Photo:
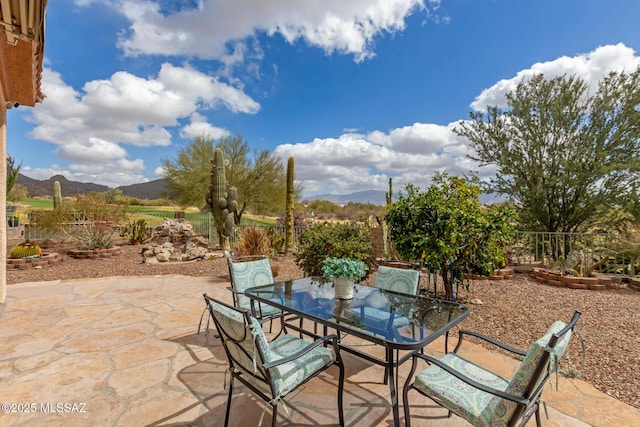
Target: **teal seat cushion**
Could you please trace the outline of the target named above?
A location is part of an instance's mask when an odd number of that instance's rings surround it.
[[[276,391],[276,396],[283,396],[333,361],[333,354],[330,349],[322,347],[317,347],[300,357],[290,362],[278,366],[271,369],[270,372]],[[276,361],[281,358],[286,357],[312,344],[305,340],[286,334],[280,336],[269,344],[271,354],[270,361]]]
[[[444,407],[459,415],[475,426],[506,426],[517,408],[517,404],[477,389],[456,378],[444,370],[434,365],[431,365],[416,376],[415,387]],[[440,360],[465,376],[490,387],[517,396],[524,396],[525,391],[546,349],[552,334],[560,331],[566,325],[558,320],[549,328],[545,335],[533,344],[511,380],[499,376],[453,353],[447,354]],[[562,357],[568,345],[571,335],[570,330],[557,344],[553,351],[551,360],[547,368],[554,369],[556,355],[558,360]],[[536,387],[544,380],[545,375],[541,375],[537,380]]]
[[[230,265],[230,273],[233,288],[239,292],[243,292],[247,289],[259,286],[273,283],[274,281],[270,264],[268,258],[264,258],[256,261],[240,262],[232,262]],[[242,294],[237,294],[238,307],[246,309],[250,309],[250,299]],[[262,317],[266,315],[272,314],[279,310],[265,304],[261,304],[262,313],[256,313],[257,317]]]
[[[332,350],[321,347],[316,347],[305,354],[294,360],[272,368],[269,371],[273,393],[266,381],[268,376],[263,363],[275,362],[291,355],[308,346],[312,343],[288,334],[281,335],[272,342],[268,342],[258,321],[253,317],[248,325],[243,315],[239,312],[216,303],[212,303],[213,313],[220,326],[219,332],[223,338],[227,349],[234,362],[235,368],[246,372],[245,379],[275,398],[282,397],[320,370],[334,361]]]
[[[442,406],[457,414],[464,414],[463,418],[475,426],[491,426],[506,425],[494,419],[492,402],[497,398],[488,393],[478,390],[453,376],[444,370],[434,365],[431,365],[416,376],[414,386]],[[451,367],[462,374],[478,382],[499,390],[505,390],[509,384],[508,380],[489,371],[453,353],[448,353],[440,360],[446,365]]]
[[[385,330],[389,321],[391,314],[387,311],[370,307],[364,307],[362,310],[358,309],[351,309],[354,315],[361,316],[365,325],[380,329]],[[392,327],[395,329],[410,324],[410,319],[397,313],[394,317]]]

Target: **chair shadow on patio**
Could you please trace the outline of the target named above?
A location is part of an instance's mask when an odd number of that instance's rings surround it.
[[[154,426],[199,425],[206,426],[223,426],[229,382],[228,364],[224,350],[218,338],[213,337],[218,332],[210,325],[208,339],[204,332],[174,337],[166,340],[182,345],[194,362],[177,372],[177,378],[199,402],[154,422]],[[388,387],[380,384],[380,375],[384,372],[382,368],[346,353],[342,354],[346,369],[344,393],[344,413],[346,426],[369,425],[383,425],[391,423],[391,408],[388,398]],[[315,380],[309,382],[287,396],[286,403],[289,414],[282,410],[278,411],[278,425],[315,426],[338,426],[335,397],[338,372],[330,369],[321,373]],[[229,425],[234,426],[258,425],[262,416],[262,426],[270,424],[271,408],[240,383],[234,387],[233,405]],[[202,414],[188,423],[164,423],[185,412],[193,409],[202,404]]]

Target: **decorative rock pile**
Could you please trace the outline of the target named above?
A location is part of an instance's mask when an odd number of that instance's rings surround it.
[[[199,259],[204,259],[207,255],[209,245],[207,239],[194,233],[192,225],[181,218],[172,220],[165,218],[162,223],[155,227],[151,232],[151,236],[145,243],[145,247],[142,252],[143,259],[142,262],[150,262],[189,261]]]

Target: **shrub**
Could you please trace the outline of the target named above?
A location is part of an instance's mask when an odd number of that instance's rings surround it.
[[[143,219],[139,219],[133,222],[130,222],[123,227],[120,233],[121,237],[125,238],[129,244],[135,244],[142,243],[149,238],[149,233],[147,229],[147,222]]]
[[[35,223],[36,228],[42,230],[67,237],[75,241],[80,249],[102,249],[111,247],[118,232],[118,228],[126,218],[126,213],[121,205],[110,205],[106,203],[103,195],[99,193],[90,193],[79,197],[74,201],[65,203],[58,209],[51,211],[37,211],[32,213],[32,219]]]
[[[266,232],[262,227],[250,226],[244,229],[240,237],[239,248],[242,255],[262,255],[271,256],[272,250],[269,239]]]
[[[306,275],[315,276],[320,276],[324,273],[322,269],[324,260],[329,257],[344,258],[354,258],[362,261],[367,265],[369,272],[375,261],[373,246],[370,238],[369,229],[357,223],[345,224],[333,224],[324,222],[312,225],[302,234],[298,243],[298,250],[295,256],[297,265],[303,270]]]
[[[271,227],[266,227],[266,233],[268,238],[272,249],[275,253],[284,252],[284,247],[285,241],[283,237],[275,228]]]

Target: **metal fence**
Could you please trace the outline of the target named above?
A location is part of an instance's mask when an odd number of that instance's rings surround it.
[[[613,273],[627,269],[632,261],[629,257],[615,250],[615,236],[608,233],[574,233],[552,232],[537,232],[517,231],[513,240],[505,249],[509,264],[518,270],[529,270],[535,267],[540,267],[562,271],[571,270],[584,274],[590,271]]]
[[[626,254],[616,250],[615,236],[607,233],[575,233],[518,231],[512,241],[506,248],[508,264],[518,270],[530,270],[535,267],[540,267],[564,271],[571,269],[584,273],[592,270],[607,273],[615,273],[636,274],[636,269],[634,265],[637,261]],[[49,239],[55,239],[60,236],[54,236],[41,230],[30,224],[29,215],[19,215],[18,221],[12,221],[7,226],[7,240],[21,240],[28,239],[34,241]],[[183,216],[193,227],[195,233],[208,239],[211,245],[218,245],[212,213],[187,213]],[[129,221],[144,219],[150,231],[161,223],[167,216],[161,213],[148,212],[129,214]],[[237,247],[243,232],[247,225],[237,227],[230,239],[231,247]],[[273,230],[284,241],[285,227],[277,225],[264,226]],[[300,226],[294,229],[294,249],[306,227]],[[177,212],[174,217],[181,216]]]
[[[143,213],[132,213],[128,215],[127,221],[131,222],[139,220],[144,220],[149,234],[166,219],[171,219],[182,217],[191,224],[195,233],[207,239],[211,245],[218,245],[218,240],[212,213],[187,213],[183,216],[178,212],[171,218],[161,213],[151,212],[145,212]],[[9,222],[7,230],[8,241],[22,240],[41,241],[47,239],[53,240],[62,238],[62,237],[43,230],[35,226],[31,220],[30,215],[22,214],[19,222]],[[231,247],[237,247],[244,229],[251,226],[249,225],[237,226],[230,240]],[[284,242],[285,236],[285,226],[274,225],[270,226],[259,226],[272,229]],[[296,226],[294,229],[294,246],[306,228],[303,226]]]

